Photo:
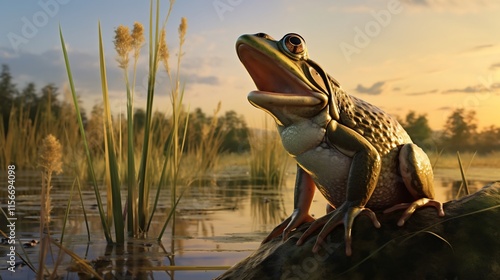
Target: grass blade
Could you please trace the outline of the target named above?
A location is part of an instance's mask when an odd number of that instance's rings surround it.
[[[105,147],[107,151],[106,155],[107,169],[107,176],[109,176],[109,182],[111,189],[112,215],[115,227],[115,235],[117,243],[124,243],[124,224],[122,211],[121,194],[121,185],[119,175],[119,168],[116,157],[115,148],[115,141],[113,135],[112,119],[110,110],[110,106],[107,82],[106,69],[100,22],[98,26],[99,32],[99,55],[100,65],[101,83],[104,106],[104,119]],[[108,199],[108,208],[109,206],[109,197]]]
[[[159,0],[156,3],[156,23],[153,28],[153,1],[151,0],[150,17],[150,31],[149,42],[150,48],[148,86],[147,95],[146,114],[143,146],[139,171],[138,185],[139,191],[139,203],[138,201],[139,213],[138,217],[139,227],[143,232],[146,227],[146,220],[149,215],[149,186],[146,182],[146,176],[149,152],[150,134],[151,122],[153,106],[153,100],[155,89],[156,76],[158,59],[157,58],[159,42],[158,39],[158,27],[159,23],[158,19],[159,7]]]
[[[459,151],[457,151],[457,156],[459,167],[461,174],[462,180],[462,184],[461,184],[459,189],[457,192],[457,198],[458,198],[463,186],[465,189],[466,196],[467,195],[471,194],[470,193],[467,180],[465,174],[466,172],[463,167],[462,162]]]
[[[184,189],[173,205],[171,210],[160,232],[158,237],[158,241],[161,241],[163,235],[165,231],[168,224],[172,218],[175,218],[175,213],[177,206],[179,202],[183,196],[186,189]],[[175,225],[175,220],[174,223]]]
[[[78,99],[74,85],[69,59],[67,52],[61,26],[59,30],[62,49],[67,73],[71,92],[76,113],[78,121],[79,129],[82,138],[91,177],[94,192],[96,197],[97,205],[101,222],[104,232],[105,237],[108,242],[112,242],[110,228],[105,218],[105,214],[103,209],[103,205],[99,190],[92,159],[81,115],[78,102]]]

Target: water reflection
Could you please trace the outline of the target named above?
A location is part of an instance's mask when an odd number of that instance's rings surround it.
[[[104,253],[96,260],[93,262],[95,269],[99,275],[106,279],[153,279],[153,270],[147,270],[142,268],[151,268],[174,264],[173,256],[166,251],[162,244],[154,243],[147,240],[133,240],[124,245],[111,245],[107,244],[104,249]],[[173,279],[173,274],[169,271],[164,271],[162,279]],[[167,264],[163,263],[168,260]]]
[[[287,214],[285,210],[283,193],[268,186],[252,186],[252,189],[250,193],[250,200],[252,223],[252,228],[255,230],[265,230],[266,225],[276,225],[286,218]]]

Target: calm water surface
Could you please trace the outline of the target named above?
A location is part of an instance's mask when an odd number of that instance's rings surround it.
[[[281,190],[244,184],[233,178],[223,179],[219,178],[216,182],[207,186],[192,186],[180,202],[176,219],[176,234],[172,238],[172,228],[167,230],[161,243],[154,240],[162,226],[170,208],[170,200],[168,191],[163,192],[158,211],[148,239],[140,240],[131,240],[120,246],[107,245],[104,239],[93,192],[89,186],[83,186],[84,207],[87,212],[92,241],[88,242],[81,203],[76,192],[71,201],[71,209],[64,239],[64,245],[79,256],[87,260],[105,279],[211,279],[223,273],[223,267],[233,265],[252,253],[271,229],[291,213],[293,205],[293,190],[294,174],[289,174],[287,182]],[[16,173],[16,236],[22,244],[39,238],[40,184],[39,173]],[[65,177],[56,177],[52,191],[52,216],[51,231],[54,238],[59,239],[73,181]],[[435,173],[435,186],[437,198],[442,201],[448,201],[454,197],[460,186],[460,173],[458,169],[437,169]],[[18,263],[15,274],[8,271],[7,257],[10,245],[0,245],[0,279],[33,279],[35,274],[17,258]],[[493,180],[500,180],[500,168],[471,168],[468,172],[469,186],[473,192]],[[53,246],[55,258],[48,257],[47,265],[52,268],[54,263],[60,263],[56,273],[64,279],[88,279],[78,273],[78,268],[67,255],[59,262],[55,259],[57,254],[57,247]],[[24,248],[19,243],[15,251],[28,258],[37,267],[40,246]],[[317,217],[324,214],[326,202],[318,191],[313,202],[311,212]],[[0,204],[3,209],[7,208],[7,185],[6,172],[0,175]],[[0,213],[0,229],[6,233],[6,218]],[[171,271],[167,266],[173,265],[186,269]],[[194,266],[209,267],[204,270],[195,270]]]

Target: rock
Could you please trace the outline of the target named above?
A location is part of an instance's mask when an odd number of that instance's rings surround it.
[[[234,266],[216,279],[329,279],[500,279],[500,182],[493,182],[474,194],[444,204],[445,217],[439,217],[434,208],[428,207],[417,210],[402,228],[396,225],[402,211],[387,214],[376,213],[382,225],[381,229],[376,229],[368,217],[361,216],[355,220],[353,231],[353,253],[350,258],[345,255],[343,228],[339,226],[330,234],[319,253],[312,253],[312,248],[317,236],[310,237],[302,246],[295,246],[296,241],[307,228],[306,224],[297,229],[295,234],[283,243],[279,237],[261,246],[250,256]]]

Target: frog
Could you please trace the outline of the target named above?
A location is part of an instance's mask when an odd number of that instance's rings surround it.
[[[317,63],[310,58],[304,38],[297,33],[288,33],[278,40],[265,33],[241,35],[236,42],[236,53],[257,88],[248,94],[247,99],[254,106],[272,116],[275,122],[283,147],[296,163],[297,169],[294,190],[294,209],[290,216],[272,230],[262,243],[266,243],[280,236],[286,241],[302,224],[310,223],[295,244],[299,246],[319,230],[312,251],[318,252],[328,235],[338,226],[344,225],[345,255],[352,256],[352,230],[355,219],[361,215],[368,216],[376,229],[381,227],[375,211],[386,213],[404,209],[404,211],[396,224],[403,226],[417,209],[424,207],[434,207],[440,217],[445,215],[442,203],[435,199],[432,167],[426,153],[414,143],[397,119],[376,106],[350,94]],[[316,219],[309,212],[316,188],[323,195],[328,203],[326,214]]]

